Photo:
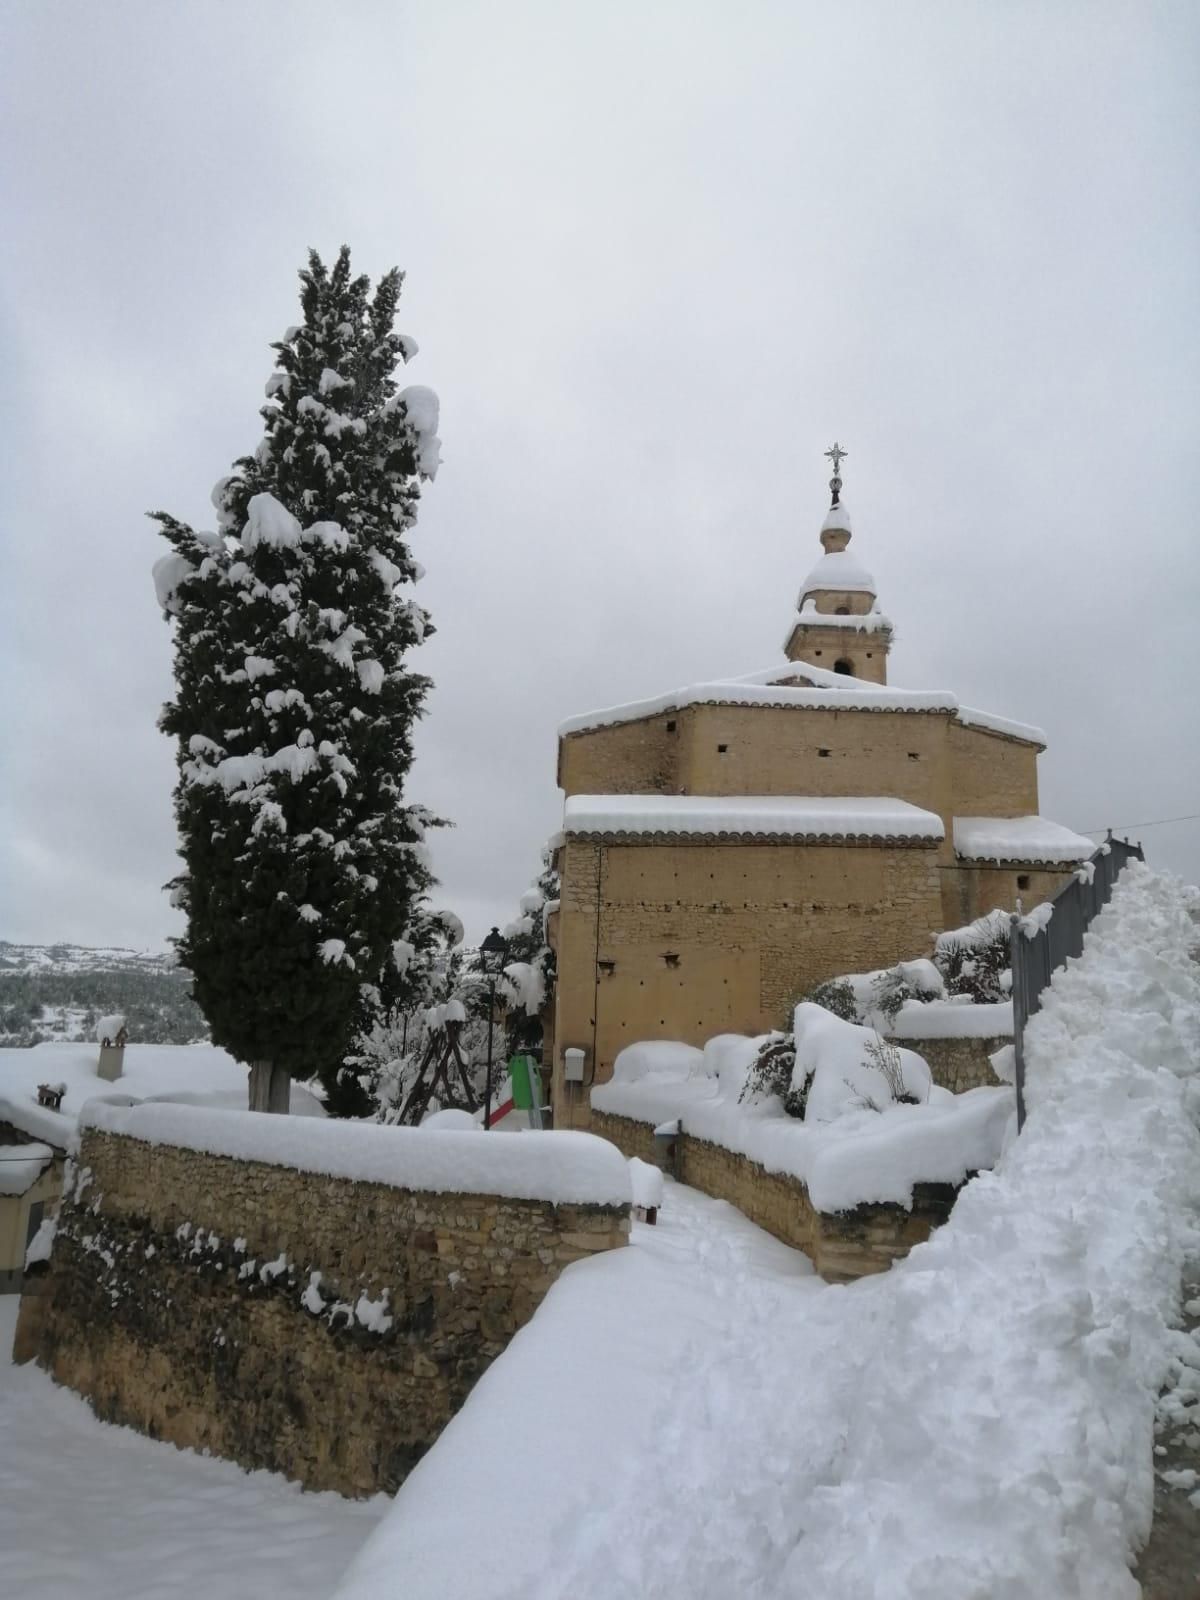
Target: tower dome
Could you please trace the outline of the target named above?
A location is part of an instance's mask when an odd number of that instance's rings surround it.
[[[830,482],[832,501],[819,533],[823,554],[802,582],[797,601],[798,615],[785,646],[787,658],[878,683],[885,683],[891,624],[878,610],[874,577],[847,548],[852,537],[851,518],[841,496],[840,460],[847,454],[837,443],[826,454],[834,460],[834,474]]]

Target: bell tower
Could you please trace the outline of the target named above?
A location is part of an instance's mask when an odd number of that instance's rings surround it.
[[[825,453],[834,466],[830,484],[832,502],[821,529],[820,540],[824,553],[802,583],[797,602],[797,616],[784,647],[788,659],[879,684],[887,682],[887,660],[891,639],[891,622],[879,612],[873,576],[847,550],[853,533],[848,510],[841,500],[842,480],[839,466],[848,453],[837,442]]]

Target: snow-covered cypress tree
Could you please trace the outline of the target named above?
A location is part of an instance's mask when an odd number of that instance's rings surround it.
[[[320,1075],[339,1110],[338,1071],[430,878],[422,836],[434,819],[402,798],[415,721],[429,681],[405,666],[406,653],[430,631],[427,613],[404,592],[421,574],[405,539],[416,515],[420,479],[433,478],[438,465],[437,398],[422,386],[396,391],[394,368],[415,353],[415,342],[391,331],[403,275],[391,270],[372,291],[367,277],[354,277],[344,247],[330,270],[314,252],[301,275],[303,321],[274,346],[277,368],[268,382],[263,441],[213,491],[219,531],[199,533],[164,512],[153,514],[173,551],[154,565],[159,602],[175,627],[175,698],[164,707],[159,726],[179,742],[175,808],[185,869],[170,887],[188,919],[178,950],[215,1041],[250,1066],[250,1106],[286,1111],[289,1079]]]

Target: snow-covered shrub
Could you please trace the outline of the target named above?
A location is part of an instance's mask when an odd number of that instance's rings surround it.
[[[775,1032],[769,1035],[762,1041],[754,1060],[747,1072],[738,1098],[740,1102],[761,1100],[773,1095],[779,1098],[790,1115],[802,1117],[804,1112],[803,1098],[798,1098],[793,1092],[792,1084],[796,1061],[795,1039],[792,1033]]]
[[[844,978],[834,978],[819,984],[804,996],[804,1000],[821,1006],[846,1021],[858,1021],[858,1008],[854,991],[850,983]]]
[[[934,962],[950,995],[967,995],[976,1003],[992,1003],[1006,999],[1010,985],[1010,922],[1009,913],[995,909],[961,928],[938,933],[935,941]]]
[[[879,1109],[892,1103],[925,1103],[933,1081],[927,1062],[913,1051],[883,1042],[875,1030],[838,1019],[817,1005],[803,1004],[797,1007],[794,1020],[795,1060],[791,1088],[794,1097],[804,1096],[804,1119],[808,1122],[826,1122],[869,1104]]]

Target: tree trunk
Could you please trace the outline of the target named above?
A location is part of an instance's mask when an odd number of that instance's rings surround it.
[[[286,1069],[267,1061],[253,1062],[249,1070],[249,1110],[287,1114],[290,1106],[290,1076]]]

